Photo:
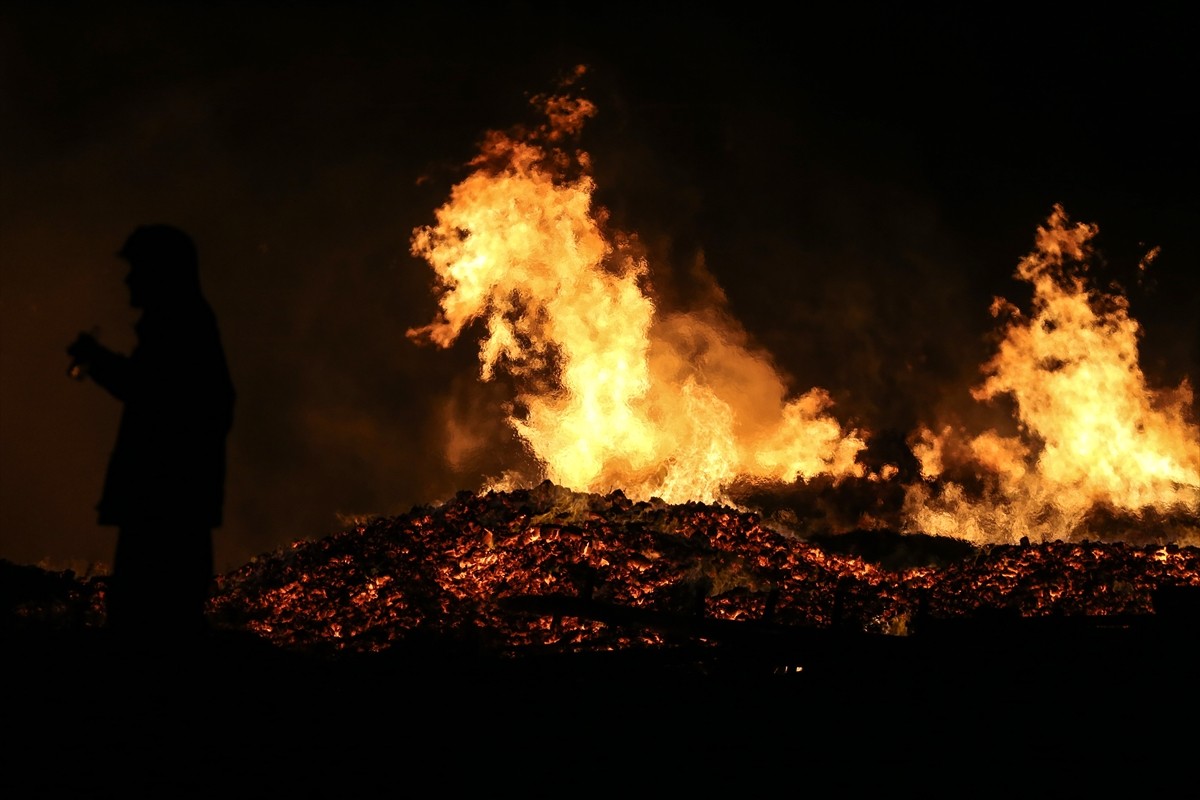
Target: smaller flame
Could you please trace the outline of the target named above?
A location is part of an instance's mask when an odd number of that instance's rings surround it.
[[[910,488],[908,510],[912,529],[984,541],[1049,540],[1080,531],[1090,511],[1102,507],[1122,513],[1196,514],[1200,507],[1200,428],[1188,418],[1193,393],[1186,379],[1174,390],[1151,390],[1138,364],[1139,324],[1129,316],[1126,297],[1094,291],[1084,277],[1097,227],[1071,223],[1061,206],[1056,205],[1045,226],[1038,229],[1035,249],[1020,261],[1015,275],[1033,286],[1032,314],[1027,317],[1002,297],[992,303],[993,316],[1008,319],[997,353],[982,367],[986,379],[971,392],[976,401],[990,401],[1007,394],[1015,401],[1021,436],[1005,437],[992,430],[968,439],[948,426],[936,433],[925,427],[913,435],[912,446],[926,480],[940,476],[949,462],[974,465],[990,482],[990,495],[982,501],[969,501],[961,486],[951,486],[936,499],[924,484]],[[1156,249],[1143,260],[1143,267],[1157,255]]]

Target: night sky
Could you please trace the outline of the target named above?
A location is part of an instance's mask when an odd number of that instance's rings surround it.
[[[219,570],[296,541],[324,537],[359,517],[400,513],[477,487],[519,450],[501,419],[502,386],[480,386],[473,335],[446,351],[415,345],[404,333],[434,318],[433,272],[408,251],[413,228],[430,223],[486,131],[530,121],[529,101],[578,63],[589,66],[581,91],[599,107],[579,144],[593,156],[597,203],[610,210],[612,225],[643,238],[663,303],[695,303],[715,277],[733,314],[800,392],[819,385],[834,395],[834,416],[873,431],[905,432],[969,401],[996,324],[987,308],[996,294],[1024,304],[1030,292],[1012,273],[1057,202],[1073,220],[1098,225],[1101,257],[1089,273],[1100,288],[1119,287],[1144,330],[1142,366],[1152,387],[1200,381],[1200,305],[1195,98],[1196,51],[1183,20],[1144,3],[1120,16],[1008,13],[991,18],[852,6],[816,14],[745,2],[706,16],[534,3],[496,3],[484,11],[345,3],[111,4],[24,3],[0,18],[0,559],[80,569],[110,561],[116,530],[96,526],[94,509],[121,407],[96,386],[68,380],[66,347],[80,330],[98,328],[101,341],[128,352],[134,319],[115,252],[137,224],[166,221],[190,232],[199,244],[204,291],[216,311],[238,395],[230,452],[225,524],[215,535]],[[447,408],[495,445],[455,472],[442,457]],[[1162,252],[1143,274],[1136,264],[1153,246]]]

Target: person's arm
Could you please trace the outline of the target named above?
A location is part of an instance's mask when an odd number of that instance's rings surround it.
[[[103,346],[90,333],[80,333],[76,339],[66,350],[72,359],[71,374],[80,378],[91,377],[96,383],[122,402],[126,400],[131,382],[131,372],[130,359]]]

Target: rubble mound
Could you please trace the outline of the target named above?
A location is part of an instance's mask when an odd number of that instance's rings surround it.
[[[806,539],[768,525],[758,514],[718,505],[631,500],[618,491],[607,495],[577,493],[546,482],[530,490],[459,494],[441,505],[416,507],[407,514],[373,519],[319,540],[300,542],[221,576],[210,606],[211,620],[220,628],[250,631],[284,648],[326,653],[371,653],[432,639],[490,652],[551,648],[568,652],[625,650],[714,641],[738,631],[845,631],[902,636],[943,621],[992,618],[1119,619],[1153,614],[1156,593],[1200,586],[1200,548],[1169,545],[1131,545],[1118,542],[1058,542],[981,547],[888,531]]]

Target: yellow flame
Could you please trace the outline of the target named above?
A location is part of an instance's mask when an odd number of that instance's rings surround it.
[[[911,488],[908,508],[912,528],[985,541],[1069,538],[1093,508],[1101,506],[1123,512],[1197,513],[1200,508],[1200,429],[1188,418],[1193,392],[1186,379],[1175,390],[1150,390],[1138,363],[1139,324],[1129,316],[1127,298],[1092,290],[1083,274],[1091,257],[1096,225],[1072,224],[1061,206],[1055,206],[1045,226],[1038,229],[1035,249],[1019,262],[1015,275],[1033,286],[1032,313],[1027,319],[1010,303],[997,297],[992,315],[1010,317],[997,353],[982,367],[986,379],[971,392],[976,401],[990,401],[1004,394],[1014,399],[1022,437],[1004,437],[991,430],[960,446],[960,434],[946,427],[939,433],[919,430],[912,443],[926,479],[940,475],[949,457],[971,463],[992,480],[992,495],[982,500],[970,501],[958,486],[933,499],[924,485]]]
[[[550,145],[564,142],[597,110],[589,101],[558,95],[535,97],[549,122],[521,136],[490,132],[469,176],[453,187],[449,200],[436,211],[435,224],[414,230],[411,252],[429,262],[438,277],[440,314],[431,324],[409,331],[409,337],[447,348],[477,319],[487,324],[479,349],[482,380],[492,380],[499,368],[517,379],[516,409],[507,420],[542,464],[546,480],[577,491],[602,492],[619,489],[637,500],[656,496],[668,502],[720,500],[724,488],[741,477],[789,481],[821,475],[861,475],[855,456],[866,445],[856,432],[848,432],[828,413],[833,401],[819,388],[793,399],[767,357],[751,350],[743,330],[718,309],[662,314],[644,288],[651,265],[637,252],[636,237],[605,233],[606,211],[593,205],[588,155]],[[503,485],[515,485],[511,473]]]

